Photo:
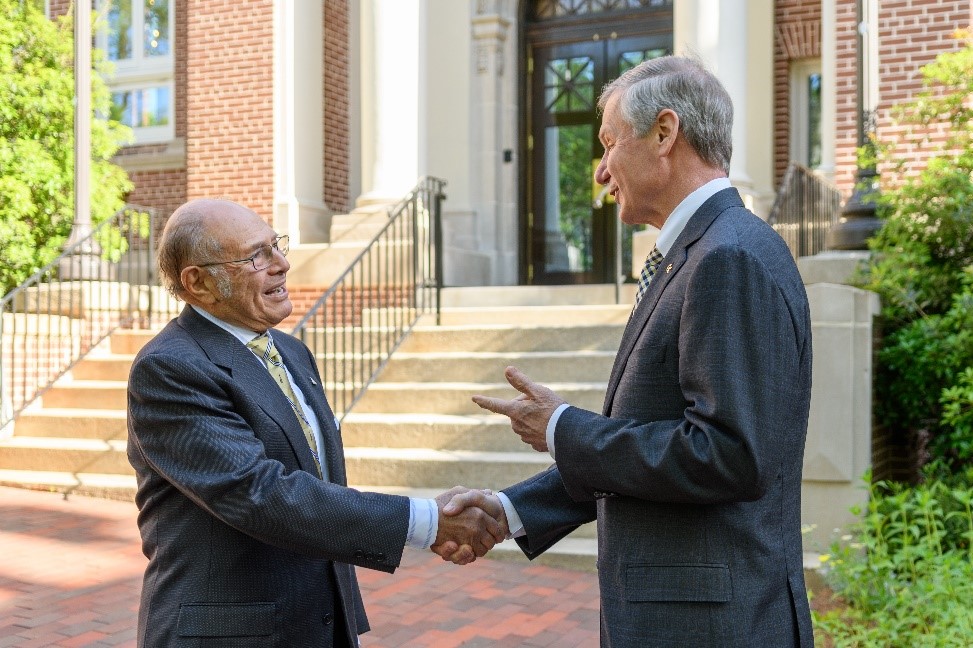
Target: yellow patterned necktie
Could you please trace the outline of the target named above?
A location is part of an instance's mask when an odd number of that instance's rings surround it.
[[[322,476],[321,461],[314,434],[306,418],[305,412],[300,405],[285,371],[281,357],[274,345],[272,338],[265,332],[246,344],[263,362],[277,383],[289,402],[303,430],[318,469],[319,477]]]

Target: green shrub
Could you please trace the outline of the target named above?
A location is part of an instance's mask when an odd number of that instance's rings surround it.
[[[74,129],[73,28],[70,19],[48,20],[34,2],[0,0],[0,242],[0,296],[58,256],[71,231],[74,218]],[[132,188],[125,171],[110,161],[120,145],[131,137],[131,130],[110,119],[92,119],[91,218],[94,225],[110,217],[122,207],[124,194]],[[96,115],[109,115],[110,95],[98,73],[92,75],[92,106]],[[97,49],[92,53],[97,71],[106,67]]]
[[[883,171],[885,186],[876,201],[884,224],[868,244],[873,253],[862,286],[878,293],[881,299],[883,338],[875,360],[875,413],[877,421],[903,438],[922,430],[929,434],[929,459],[946,459],[957,470],[973,457],[973,427],[970,420],[970,379],[962,386],[964,371],[973,364],[973,124],[973,43],[968,43],[964,50],[940,55],[935,62],[921,69],[928,90],[915,101],[898,107],[897,114],[920,133],[933,124],[948,125],[948,138],[918,175],[903,174],[904,162],[889,159],[892,144],[877,142],[877,157],[887,171]]]
[[[870,497],[867,512],[853,534],[854,542],[834,546],[829,565],[828,581],[845,605],[815,618],[818,639],[830,638],[836,647],[967,647],[973,644],[973,618],[969,607],[973,597],[973,475],[973,471],[950,477],[950,481],[930,480],[917,487],[879,482],[869,484]]]

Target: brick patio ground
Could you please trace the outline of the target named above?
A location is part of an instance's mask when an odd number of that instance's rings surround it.
[[[0,648],[133,646],[141,578],[146,561],[140,550],[134,504],[72,495],[68,500],[58,494],[0,487]],[[426,553],[408,550],[401,566],[394,576],[360,568],[358,572],[372,630],[361,638],[363,648],[434,648],[593,647],[598,645],[598,601],[596,575],[591,573],[483,559],[465,567],[456,567]]]

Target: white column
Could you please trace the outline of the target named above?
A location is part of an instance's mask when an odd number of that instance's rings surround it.
[[[419,0],[363,0],[361,4],[361,108],[362,120],[361,173],[363,198],[394,199],[402,196],[415,185],[419,175],[418,162],[419,121],[418,116],[420,78],[419,61]]]
[[[323,201],[323,5],[315,0],[284,0],[274,3],[274,149],[275,230],[290,235],[291,245],[327,241],[331,213]]]
[[[771,0],[681,0],[674,4],[674,43],[676,53],[697,56],[724,84],[734,104],[733,151],[729,178],[741,191],[751,207],[759,214],[769,206],[769,197],[773,194],[772,177],[773,99],[767,88],[768,80],[773,78],[773,4]]]
[[[517,263],[516,183],[513,170],[516,166],[513,162],[504,163],[504,150],[515,151],[514,132],[516,122],[512,107],[516,93],[516,67],[512,54],[515,44],[510,36],[515,2],[511,0],[477,0],[472,21],[473,43],[472,162],[471,204],[474,210],[477,249],[490,258],[491,266],[488,280],[491,285],[509,285],[517,282]]]
[[[836,118],[836,77],[837,73],[836,54],[836,0],[822,0],[821,9],[821,37],[820,50],[822,81],[821,94],[821,163],[817,170],[828,181],[833,183],[835,174]]]

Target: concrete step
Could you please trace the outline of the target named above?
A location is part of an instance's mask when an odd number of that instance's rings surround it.
[[[446,377],[453,382],[494,382],[502,378],[506,366],[515,365],[534,380],[542,383],[557,382],[582,382],[594,379],[608,379],[615,355],[612,351],[586,351],[490,353],[485,352],[395,353],[378,378],[382,382],[408,381],[413,382],[435,382]]]
[[[417,326],[398,350],[404,353],[446,352],[555,352],[568,350],[617,351],[624,326],[611,324],[603,325],[555,326],[525,326],[498,324],[477,327],[467,326]]]
[[[61,408],[106,409],[125,410],[127,406],[127,381],[121,380],[87,380],[83,381],[62,379],[42,395],[41,401],[44,408]]]
[[[547,453],[525,452],[482,452],[463,450],[433,450],[426,448],[387,448],[345,447],[345,457],[349,482],[391,486],[421,487],[444,490],[458,484],[470,484],[476,487],[497,489],[524,480],[554,463]]]
[[[110,409],[49,408],[34,408],[23,413],[16,421],[15,434],[19,437],[53,437],[87,439],[125,439],[127,435],[126,414],[124,410]]]
[[[78,380],[100,380],[127,381],[132,362],[135,354],[111,354],[103,356],[88,356],[73,366],[70,371],[71,378]]]
[[[335,282],[355,261],[367,245],[367,241],[350,241],[342,240],[331,244],[311,245],[293,249],[288,256],[292,268],[288,275],[289,285],[327,286]],[[413,242],[409,240],[384,240],[373,248],[356,274],[357,278],[367,284],[390,278],[398,278],[405,279],[411,276],[413,260]]]
[[[340,241],[360,241],[365,242],[369,241],[389,223],[388,206],[382,205],[369,208],[358,208],[350,214],[336,215],[332,217],[330,232],[330,239],[332,243]]]
[[[410,413],[362,413],[356,408],[345,417],[342,424],[342,436],[345,446],[399,448],[410,448],[419,447],[437,450],[476,450],[490,452],[521,452],[529,449],[510,428],[509,419],[501,415],[485,414],[463,416],[428,413],[424,414]]]
[[[138,353],[145,344],[158,334],[161,329],[153,330],[125,330],[115,331],[110,338],[110,352],[114,354],[128,355],[133,356]]]
[[[125,475],[134,473],[125,454],[127,445],[125,440],[105,440],[15,436],[0,442],[0,469],[7,470],[50,471],[72,473],[91,473]]]
[[[440,312],[440,324],[450,326],[477,326],[499,324],[526,326],[561,326],[606,325],[614,324],[624,327],[631,313],[632,308],[630,304],[602,306],[582,305],[547,306],[445,307]],[[435,314],[426,314],[419,321],[420,326],[435,326]]]
[[[442,290],[442,305],[447,308],[462,307],[484,308],[495,307],[583,306],[611,307],[618,305],[626,306],[630,310],[634,300],[636,285],[632,284],[609,284],[561,285],[451,287]]]
[[[510,399],[517,397],[517,392],[507,384],[467,383],[390,383],[378,382],[371,385],[364,396],[355,406],[354,411],[358,413],[390,413],[395,412],[434,413],[452,415],[480,414],[485,412],[471,401],[471,395],[478,394],[498,398]],[[593,382],[589,383],[551,383],[546,385],[567,401],[578,407],[595,411],[601,411],[607,384]]]
[[[19,470],[0,470],[0,485],[49,491],[60,492],[66,496],[74,494],[126,501],[133,501],[137,487],[134,473],[129,475]]]

